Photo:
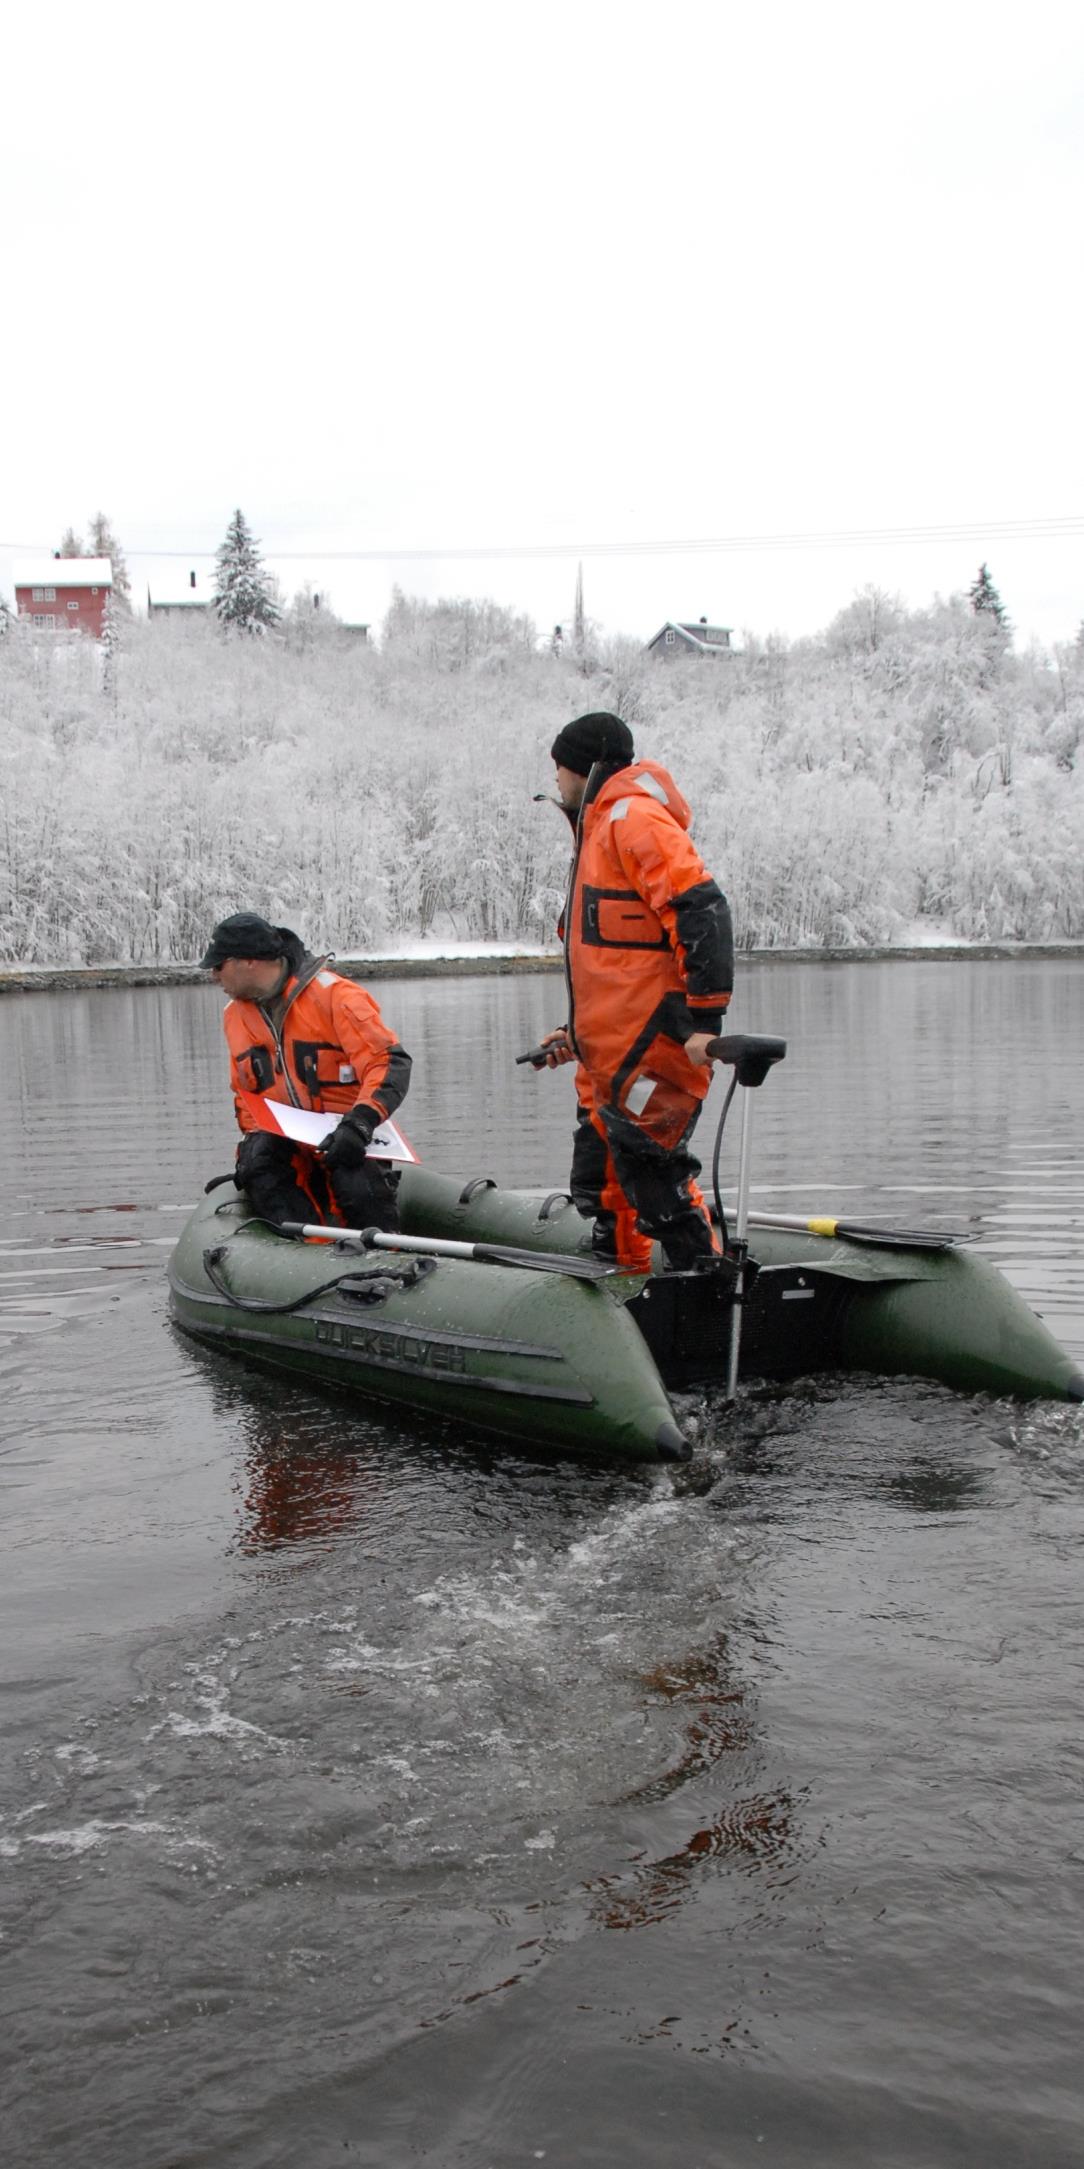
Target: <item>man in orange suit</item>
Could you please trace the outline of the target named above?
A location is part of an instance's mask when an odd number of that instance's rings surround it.
[[[385,1024],[375,1000],[363,987],[328,968],[330,958],[312,956],[295,933],[246,910],[216,924],[201,963],[229,997],[223,1018],[238,1122],[242,1132],[234,1179],[261,1215],[273,1221],[327,1219],[392,1231],[398,1228],[397,1176],[383,1160],[366,1158],[375,1129],[399,1107],[408,1087],[412,1060]],[[246,1094],[289,1102],[296,1107],[341,1115],[337,1126],[317,1152],[259,1128],[245,1100]]]
[[[717,1033],[733,987],[733,936],[729,904],[690,840],[690,808],[667,771],[652,760],[636,760],[632,732],[616,714],[595,711],[566,723],[552,745],[559,797],[573,830],[574,851],[562,924],[569,1003],[567,1022],[542,1040],[551,1067],[577,1059],[578,1118],[570,1188],[576,1208],[594,1221],[593,1247],[631,1271],[649,1269],[652,1239],[658,1240],[673,1271],[711,1267],[717,1251],[689,1142],[713,1073],[707,1045]]]

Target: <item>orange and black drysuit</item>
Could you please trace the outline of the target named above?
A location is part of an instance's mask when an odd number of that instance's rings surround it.
[[[712,1077],[710,1067],[691,1063],[683,1044],[695,1032],[717,1033],[733,983],[733,936],[729,905],[690,840],[690,808],[665,769],[650,760],[619,767],[599,763],[592,769],[575,826],[575,849],[561,927],[569,998],[568,1031],[579,1060],[576,1082],[579,1110],[570,1188],[577,1209],[595,1219],[594,1246],[633,1270],[647,1270],[652,1238],[661,1241],[669,1266],[680,1271],[710,1259],[714,1246],[689,1141]]]
[[[264,1002],[234,998],[223,1012],[238,1123],[244,1134],[238,1153],[236,1178],[260,1213],[273,1220],[338,1217],[348,1224],[397,1228],[397,1176],[384,1161],[366,1160],[361,1167],[326,1172],[312,1151],[256,1128],[239,1094],[254,1093],[318,1112],[344,1113],[355,1108],[369,1130],[397,1111],[408,1088],[412,1060],[387,1027],[373,998],[363,987],[328,968],[328,959],[312,957],[294,936],[288,936],[285,980],[279,992]]]

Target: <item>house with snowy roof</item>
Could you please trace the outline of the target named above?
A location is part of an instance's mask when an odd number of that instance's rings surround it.
[[[31,617],[35,626],[45,631],[78,630],[101,639],[106,605],[112,590],[112,566],[109,558],[62,558],[56,554],[17,561],[13,569],[17,613],[21,617]]]
[[[185,578],[180,578],[174,573],[164,573],[156,577],[153,583],[148,583],[147,606],[149,618],[198,615],[207,611],[213,603],[214,591],[212,584],[198,575],[195,570],[190,570]]]
[[[703,655],[718,655],[730,652],[731,628],[708,624],[706,617],[694,622],[666,621],[653,638],[645,644],[645,652],[666,659],[694,654]]]

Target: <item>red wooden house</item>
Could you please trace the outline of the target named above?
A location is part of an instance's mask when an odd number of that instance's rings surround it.
[[[64,558],[45,556],[16,563],[14,570],[16,606],[19,617],[30,617],[41,630],[59,631],[69,627],[101,638],[107,599],[112,591],[112,567],[109,558]]]

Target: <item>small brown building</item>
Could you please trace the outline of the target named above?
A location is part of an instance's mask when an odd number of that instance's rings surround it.
[[[705,617],[695,622],[666,621],[653,638],[645,644],[645,652],[664,659],[672,659],[679,656],[724,654],[730,651],[731,629],[710,624]]]
[[[32,618],[34,625],[44,631],[80,630],[99,639],[102,634],[106,604],[112,589],[112,567],[109,558],[65,558],[46,556],[17,562],[13,570],[17,615]]]

